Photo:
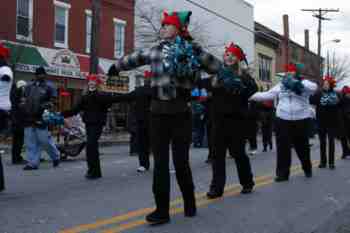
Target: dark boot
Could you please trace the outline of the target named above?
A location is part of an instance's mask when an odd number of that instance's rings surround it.
[[[197,210],[196,206],[196,202],[195,197],[193,191],[191,194],[184,196],[184,213],[186,217],[192,217],[196,216]]]
[[[146,216],[146,221],[152,225],[156,225],[168,223],[170,221],[170,217],[168,213],[163,213],[162,211],[156,210]]]

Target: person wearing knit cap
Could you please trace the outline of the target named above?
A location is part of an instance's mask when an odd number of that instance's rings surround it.
[[[311,97],[310,102],[314,105],[316,105],[316,118],[318,125],[318,131],[320,143],[320,161],[319,168],[324,168],[328,165],[330,169],[335,169],[335,138],[337,137],[342,138],[345,133],[343,129],[344,128],[343,119],[341,112],[341,97],[336,93],[334,89],[336,85],[336,79],[330,76],[326,76],[323,78],[322,89],[318,91],[315,95]],[[327,143],[328,145],[328,154],[327,151]]]
[[[244,133],[246,126],[246,116],[248,108],[248,98],[258,90],[256,84],[242,74],[242,62],[246,62],[245,54],[241,48],[233,43],[227,47],[223,56],[224,64],[220,70],[216,78],[213,79],[211,84],[212,90],[213,132],[213,140],[214,152],[211,164],[212,164],[213,176],[207,196],[210,199],[221,197],[223,195],[226,181],[226,168],[225,163],[227,149],[232,153],[236,163],[239,180],[242,187],[241,193],[246,194],[251,193],[255,184],[254,184],[250,161],[245,150],[245,140],[246,136]]]
[[[26,149],[26,159],[27,163],[23,169],[27,171],[39,169],[41,152],[43,148],[51,158],[54,168],[58,167],[60,162],[59,157],[59,152],[48,128],[48,124],[44,121],[44,113],[52,109],[57,95],[55,88],[46,80],[47,74],[44,67],[38,67],[35,72],[35,79],[24,88],[23,101],[20,102],[18,107],[23,117],[21,121],[24,127],[24,141]]]
[[[152,94],[151,109],[151,145],[154,158],[153,183],[153,190],[156,206],[156,210],[146,216],[146,221],[151,224],[157,224],[166,223],[170,221],[169,211],[170,207],[170,195],[169,148],[171,144],[173,161],[176,172],[176,177],[181,190],[184,202],[184,213],[186,217],[191,217],[195,216],[197,211],[195,202],[194,187],[189,160],[189,152],[191,141],[191,90],[194,84],[200,77],[201,70],[203,70],[210,74],[217,73],[221,66],[221,62],[212,55],[203,50],[199,45],[195,43],[188,32],[188,28],[190,21],[191,12],[187,11],[164,13],[161,23],[162,26],[159,33],[161,41],[151,49],[138,51],[124,57],[116,61],[110,68],[108,73],[109,77],[118,76],[120,71],[131,70],[144,65],[150,65],[153,75],[151,79]]]
[[[277,154],[276,182],[281,182],[289,180],[291,161],[291,149],[294,147],[297,154],[300,160],[306,177],[312,177],[312,168],[310,156],[309,138],[308,133],[309,127],[310,107],[309,98],[317,89],[317,84],[302,78],[301,72],[304,66],[300,64],[289,64],[286,68],[286,73],[281,82],[268,91],[264,92],[258,92],[251,97],[251,100],[260,102],[278,99],[278,103],[276,109],[276,118],[275,122],[276,132]]]
[[[9,114],[8,113],[11,108],[10,97],[10,92],[13,80],[13,73],[7,62],[10,57],[10,50],[1,43],[0,44],[0,133],[2,133],[5,129],[7,127],[7,123]],[[4,190],[5,189],[5,185],[3,167],[1,159],[1,155],[2,151],[0,153],[0,192]]]
[[[343,137],[341,138],[342,154],[342,159],[344,159],[350,156],[350,150],[349,146],[350,142],[350,87],[348,86],[344,86],[341,91],[340,96],[341,94],[341,113],[343,117],[344,125],[344,129],[345,131]]]

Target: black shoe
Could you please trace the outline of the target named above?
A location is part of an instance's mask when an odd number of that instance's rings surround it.
[[[305,177],[310,178],[312,177],[312,171],[307,171],[309,172],[304,172],[305,176]]]
[[[274,179],[276,183],[277,182],[284,182],[289,180],[289,177],[282,177],[278,176]]]
[[[168,223],[170,221],[170,217],[169,214],[161,214],[159,211],[155,210],[155,211],[151,213],[146,216],[146,221],[152,225],[156,225]]]
[[[28,162],[23,159],[19,160],[12,161],[13,166],[14,165],[21,165],[28,164],[26,163]]]
[[[335,168],[335,165],[333,164],[329,164],[329,168],[332,170],[336,169]]]
[[[265,148],[264,147],[263,152],[267,152],[267,148]]]
[[[38,167],[33,167],[29,165],[25,165],[27,166],[23,167],[23,170],[27,171],[30,170],[38,170]]]
[[[102,175],[87,174],[86,173],[85,178],[89,180],[94,180],[98,179],[102,177]]]
[[[248,187],[243,187],[242,191],[241,189],[241,194],[248,194],[252,193],[253,189],[253,186],[246,186]]]
[[[326,164],[322,163],[320,163],[318,167],[321,168],[326,168]]]
[[[60,160],[54,160],[53,163],[53,167],[55,168],[59,166],[60,162]]]
[[[223,196],[223,192],[219,192],[214,190],[210,190],[211,191],[207,192],[207,195],[206,193],[208,199],[213,199],[218,198]]]

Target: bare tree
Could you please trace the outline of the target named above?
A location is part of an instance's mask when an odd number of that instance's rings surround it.
[[[343,56],[337,55],[334,51],[332,55],[332,56],[329,60],[328,69],[325,71],[329,70],[329,74],[334,77],[335,77],[337,81],[342,81],[345,79],[350,78],[350,57],[347,55],[341,55]],[[327,63],[326,66],[327,68]]]
[[[162,15],[164,11],[164,7],[160,5],[154,5],[151,1],[147,0],[136,0],[135,14],[136,18],[135,34],[136,48],[148,48],[160,40],[159,35],[159,31],[161,27],[161,23]],[[214,45],[209,43],[210,33],[206,30],[209,20],[201,22],[192,19],[189,29],[191,36],[193,36],[194,40],[202,45],[206,49],[210,51],[218,47],[222,46],[222,44],[218,45]]]

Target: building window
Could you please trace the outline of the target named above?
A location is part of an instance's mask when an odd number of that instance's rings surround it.
[[[271,82],[272,64],[272,58],[269,57],[261,54],[258,55],[259,69],[259,78],[261,81],[270,82]]]
[[[124,55],[125,43],[125,32],[126,22],[122,20],[116,19],[114,19],[114,42],[115,40],[114,47],[114,56],[117,58],[119,58],[123,56]]]
[[[90,53],[91,47],[92,28],[92,14],[90,10],[87,10],[85,11],[86,15],[86,53]]]
[[[23,40],[32,41],[32,35],[33,15],[33,1],[31,0],[17,0],[17,31],[16,36],[18,40]]]
[[[57,47],[64,48],[68,48],[68,24],[70,4],[65,3],[57,1],[55,1],[55,46]]]

